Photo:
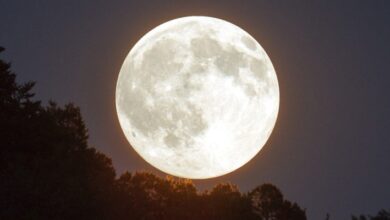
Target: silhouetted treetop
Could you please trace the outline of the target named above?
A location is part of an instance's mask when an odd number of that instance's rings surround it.
[[[352,216],[352,220],[390,220],[390,210],[388,210],[388,211],[383,209],[379,211],[375,216],[365,215],[356,216]]]
[[[300,208],[296,203],[292,203],[284,199],[282,194],[279,189],[275,186],[271,184],[264,184],[259,186],[252,190],[249,194],[252,204],[254,212],[262,219],[267,220],[275,220],[302,219],[306,219],[305,211]]]
[[[21,84],[16,82],[16,76],[10,69],[10,64],[0,60],[0,208],[0,219],[143,219],[141,220],[154,219],[162,220],[166,219],[207,220],[221,219],[300,220],[306,219],[305,211],[296,204],[285,200],[280,190],[270,184],[264,184],[247,193],[241,193],[236,185],[225,183],[218,184],[210,190],[199,192],[191,180],[170,177],[162,178],[147,172],[125,173],[117,177],[111,161],[108,157],[88,145],[88,133],[79,108],[72,103],[61,106],[52,101],[45,105],[34,99],[33,82]],[[0,53],[5,49],[0,48]]]
[[[1,177],[0,188],[0,203],[1,207],[0,219],[28,219],[63,218],[81,218],[90,216],[92,212],[100,216],[105,216],[110,204],[109,200],[115,179],[115,173],[110,159],[87,145],[87,132],[78,107],[69,104],[59,108],[54,102],[50,102],[48,106],[44,106],[38,101],[33,100],[34,96],[32,90],[34,83],[17,84],[16,75],[10,71],[10,64],[0,60],[0,136],[1,146],[0,161],[0,173]]]

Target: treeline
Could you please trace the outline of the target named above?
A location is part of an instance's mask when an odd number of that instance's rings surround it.
[[[15,74],[10,71],[10,64],[0,60],[0,144],[1,148],[0,161],[1,180],[0,185],[0,219],[298,219],[306,219],[304,211],[299,206],[284,199],[282,193],[273,185],[265,184],[256,188],[249,193],[241,193],[236,186],[228,183],[219,184],[210,190],[200,193],[190,180],[168,177],[164,179],[150,173],[125,173],[117,178],[110,159],[88,146],[88,135],[78,107],[71,104],[60,107],[51,101],[47,107],[33,99],[32,89],[35,83],[17,84]]]
[[[10,71],[10,64],[0,60],[0,219],[146,219],[223,219],[306,220],[305,210],[298,205],[285,199],[279,189],[271,184],[264,184],[246,193],[241,193],[235,184],[221,183],[206,191],[200,193],[190,180],[169,177],[161,178],[153,174],[144,172],[136,173],[125,173],[117,177],[110,159],[89,146],[87,131],[78,107],[71,104],[60,107],[52,101],[46,107],[39,101],[34,100],[32,90],[34,83],[30,82],[22,84],[16,83],[16,75]],[[363,220],[364,216],[355,219]],[[0,53],[5,49],[0,47]]]
[[[382,209],[374,216],[368,215],[352,216],[352,220],[390,220],[390,208],[389,211]]]

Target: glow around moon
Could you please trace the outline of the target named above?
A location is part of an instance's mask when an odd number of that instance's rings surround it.
[[[252,159],[262,148],[271,134],[276,121],[279,105],[279,89],[276,73],[269,58],[264,50],[255,39],[242,29],[226,21],[210,17],[194,16],[171,20],[153,29],[139,40],[127,56],[120,71],[116,89],[116,106],[120,124],[129,142],[139,155],[156,168],[175,176],[196,179],[212,178],[234,171]]]

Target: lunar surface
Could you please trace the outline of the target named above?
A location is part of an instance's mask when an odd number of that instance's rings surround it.
[[[155,167],[169,174],[185,178],[198,179],[217,177],[236,170],[254,157],[263,147],[270,135],[276,122],[279,106],[279,86],[274,68],[267,54],[257,41],[241,28],[221,19],[199,16],[192,16],[175,19],[158,26],[141,38],[131,50],[124,62],[119,74],[116,90],[116,105],[119,121],[124,133],[131,145],[142,158]]]

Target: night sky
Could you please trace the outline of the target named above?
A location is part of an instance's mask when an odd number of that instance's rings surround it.
[[[380,208],[389,208],[390,200],[390,1],[321,1],[231,1],[96,1],[36,1],[0,0],[0,45],[6,48],[3,59],[11,62],[20,82],[31,80],[38,82],[35,88],[36,97],[45,101],[52,99],[62,104],[72,102],[80,106],[89,131],[91,144],[111,158],[118,174],[126,171],[147,170],[161,175],[165,175],[144,162],[129,145],[119,125],[115,108],[115,90],[117,77],[124,58],[138,39],[155,26],[174,18],[193,15],[204,15],[224,19],[241,27],[253,36],[267,52],[273,62],[279,80],[281,97],[280,110],[276,126],[269,141],[257,156],[245,166],[230,174],[215,179],[194,181],[202,189],[209,188],[218,182],[227,181],[237,184],[243,192],[269,181],[279,187],[287,198],[305,208],[309,219],[324,219],[327,212],[331,214],[331,219],[347,219],[352,214],[375,214]]]

